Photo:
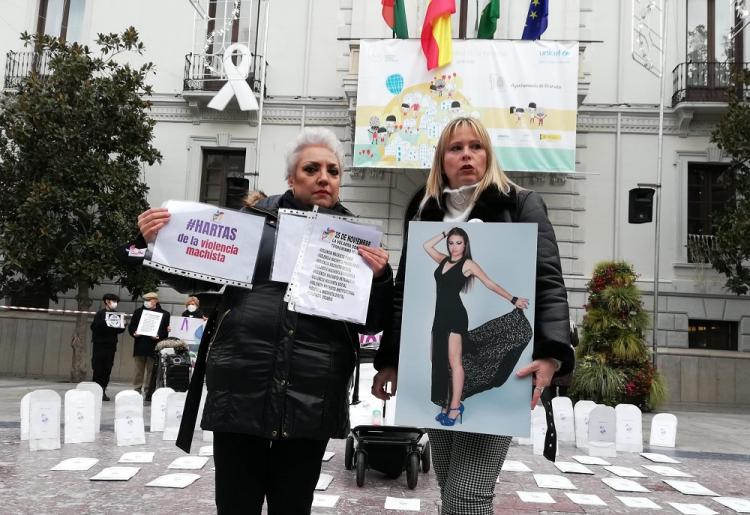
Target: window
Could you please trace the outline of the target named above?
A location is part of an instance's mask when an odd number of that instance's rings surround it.
[[[689,348],[719,350],[727,350],[734,351],[738,350],[738,322],[689,319]]]
[[[728,165],[705,163],[689,163],[688,168],[687,203],[688,263],[707,262],[706,257],[713,246],[713,240],[716,228],[726,206],[733,204],[735,200],[734,174],[730,171]]]
[[[85,7],[85,0],[40,0],[37,27],[37,32],[56,37],[62,40],[73,41],[80,41],[82,37],[82,25]]]
[[[249,189],[249,180],[244,176],[245,160],[245,151],[204,149],[203,156],[203,168],[201,182],[200,202],[207,203],[239,210],[243,205],[243,200]]]

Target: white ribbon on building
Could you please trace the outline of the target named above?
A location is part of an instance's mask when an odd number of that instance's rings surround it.
[[[249,73],[252,60],[250,49],[245,45],[234,43],[225,50],[223,61],[224,70],[227,76],[227,82],[208,104],[208,107],[217,110],[223,110],[231,99],[236,96],[240,109],[244,111],[253,110],[258,110],[259,107],[254,93],[246,81]],[[235,65],[232,59],[234,52],[241,53],[239,64]]]

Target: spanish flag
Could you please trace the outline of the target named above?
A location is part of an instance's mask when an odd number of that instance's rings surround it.
[[[421,40],[422,48],[427,60],[427,69],[431,70],[449,64],[452,59],[452,47],[451,16],[455,11],[455,0],[430,0],[421,33]]]

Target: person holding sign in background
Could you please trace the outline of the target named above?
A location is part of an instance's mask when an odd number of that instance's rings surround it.
[[[143,295],[143,306],[135,310],[128,326],[128,332],[134,339],[133,355],[135,364],[135,373],[133,385],[134,389],[145,396],[146,400],[150,401],[149,385],[154,362],[156,343],[168,336],[169,328],[170,314],[162,308],[158,301],[158,293],[150,292]],[[162,315],[152,331],[148,331],[148,334],[140,334],[145,324],[141,322],[142,318],[152,318],[156,321],[157,315]]]
[[[432,374],[431,401],[442,408],[435,419],[445,426],[453,426],[457,420],[462,421],[464,412],[463,400],[468,396],[464,389],[465,383],[465,372],[463,364],[463,351],[468,335],[468,315],[459,294],[469,292],[475,277],[488,288],[520,310],[528,307],[528,299],[514,296],[492,281],[472,257],[469,236],[463,229],[455,227],[446,232],[441,232],[424,243],[423,247],[427,253],[438,265],[434,273],[437,289],[435,313],[432,330]],[[503,342],[493,341],[486,343],[497,347],[501,345],[518,349],[517,358],[528,342],[523,332],[515,329],[518,317],[512,312],[509,316],[499,318],[503,331],[496,337],[503,338]],[[447,254],[439,251],[435,247],[445,239]],[[514,361],[509,367],[516,366]]]
[[[535,406],[555,373],[564,374],[573,368],[574,357],[569,337],[567,295],[562,275],[558,248],[553,228],[548,219],[544,202],[539,195],[513,184],[499,166],[493,153],[490,135],[478,120],[468,117],[458,117],[448,123],[441,133],[425,188],[416,194],[406,212],[403,249],[407,249],[408,225],[409,220],[456,222],[472,221],[538,223],[534,341],[533,362],[517,372],[519,376],[532,375],[534,387],[530,406]],[[432,450],[433,463],[442,497],[442,514],[492,514],[495,483],[511,441],[511,437],[428,429]],[[390,338],[384,338],[374,366],[378,371],[373,381],[372,393],[384,400],[395,394],[407,252],[403,251],[395,283],[393,329]],[[545,441],[545,456],[554,460],[554,439],[549,448]],[[524,299],[517,299],[514,305],[525,308]],[[391,383],[390,392],[385,389]]]
[[[125,331],[122,314],[117,315],[116,310],[120,298],[116,294],[107,293],[103,297],[104,308],[96,313],[90,326],[92,333],[92,368],[93,374],[92,381],[100,385],[103,393],[102,401],[111,401],[106,392],[112,369],[118,341],[118,335]]]
[[[309,514],[328,438],[344,438],[349,431],[348,390],[354,368],[358,343],[357,334],[378,332],[391,317],[392,299],[392,275],[385,249],[359,246],[357,251],[373,273],[366,324],[360,325],[291,311],[284,299],[288,283],[270,280],[276,242],[276,229],[279,208],[310,211],[316,205],[321,212],[351,216],[339,199],[343,167],[343,146],[330,129],[304,128],[286,156],[286,177],[289,188],[285,193],[258,200],[244,211],[266,218],[251,289],[227,285],[217,310],[210,317],[201,343],[178,438],[177,446],[189,452],[205,372],[207,393],[201,427],[214,433],[214,444],[216,502],[218,513],[243,513],[260,514],[265,498],[270,514]],[[170,214],[164,208],[152,208],[139,215],[138,224],[141,234],[138,247],[155,240],[157,232],[169,222]],[[214,286],[183,277],[173,276],[164,279],[180,291],[200,291]]]

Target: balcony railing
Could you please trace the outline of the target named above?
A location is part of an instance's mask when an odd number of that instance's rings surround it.
[[[732,77],[737,68],[748,69],[748,63],[706,62],[685,62],[677,65],[673,70],[673,86],[672,107],[681,102],[728,102]],[[744,93],[744,98],[748,98],[750,91],[746,85],[744,91],[735,92],[739,94]]]
[[[712,257],[715,253],[717,249],[716,238],[714,235],[702,234],[688,234],[687,247],[688,263],[710,263]]]
[[[6,55],[5,77],[4,84],[4,89],[18,89],[25,80],[34,72],[42,76],[48,75],[51,73],[48,66],[49,56],[47,53],[23,52],[9,51]]]
[[[195,54],[191,53],[186,55],[185,59],[183,91],[217,91],[223,87],[227,80],[226,74],[224,71],[223,58],[223,54]],[[259,89],[259,80],[255,80],[258,75],[256,72],[256,58],[253,56],[253,61],[247,78],[247,82],[256,93]]]

